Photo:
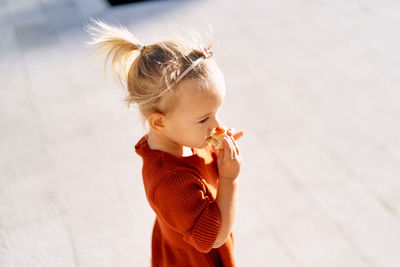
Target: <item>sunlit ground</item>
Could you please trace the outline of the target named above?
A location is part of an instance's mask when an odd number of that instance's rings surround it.
[[[224,125],[246,131],[239,144],[245,159],[241,174],[238,216],[234,228],[237,266],[400,266],[400,71],[400,2],[387,0],[355,1],[274,0],[268,1],[154,1],[111,7],[101,0],[0,0],[0,266],[149,266],[151,234],[154,216],[146,201],[141,178],[141,159],[134,153],[134,145],[145,132],[136,111],[125,108],[122,101],[124,93],[104,70],[102,59],[86,47],[87,35],[82,28],[92,17],[127,26],[145,45],[180,32],[198,31],[207,37],[213,28],[213,38],[218,44],[214,55],[225,75],[228,92],[220,116]]]

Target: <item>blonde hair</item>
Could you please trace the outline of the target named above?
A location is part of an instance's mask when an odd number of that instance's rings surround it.
[[[196,60],[203,55],[203,51],[197,46],[178,38],[172,38],[142,47],[139,41],[126,28],[119,26],[111,26],[101,21],[93,20],[93,24],[87,25],[86,30],[92,37],[92,40],[89,44],[97,45],[97,49],[99,49],[106,53],[105,65],[111,57],[111,68],[114,75],[119,84],[127,90],[128,94],[125,99],[128,106],[133,103],[137,103],[141,115],[145,118],[153,112],[159,112],[168,113],[173,109],[173,105],[170,100],[166,101],[168,95],[173,92],[175,87],[177,78]],[[184,76],[182,80],[195,79],[205,86],[210,76],[210,70],[209,65],[216,63],[211,59],[204,60]],[[143,47],[142,51],[138,50]]]

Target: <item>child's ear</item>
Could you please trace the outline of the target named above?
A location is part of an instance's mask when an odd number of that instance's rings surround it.
[[[151,129],[155,131],[160,133],[164,131],[165,127],[165,115],[161,113],[155,112],[148,116],[147,120]]]

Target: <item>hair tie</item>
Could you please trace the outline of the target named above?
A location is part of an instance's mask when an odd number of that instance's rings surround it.
[[[145,47],[145,45],[141,44],[140,45],[138,49],[139,55]]]
[[[213,52],[209,50],[201,45],[200,47],[199,47],[202,52],[202,56],[198,58],[198,59],[191,63],[191,65],[183,72],[179,75],[175,82],[176,83],[177,83],[188,73],[202,61],[209,58],[213,55]]]
[[[200,47],[199,47],[202,52],[203,52],[203,56],[201,56],[205,58],[203,59],[207,59],[209,58],[213,55],[213,51],[209,51],[208,49],[201,45]]]

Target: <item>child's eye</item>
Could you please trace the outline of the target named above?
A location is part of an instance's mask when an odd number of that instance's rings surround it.
[[[208,117],[204,119],[200,121],[198,122],[200,123],[204,123],[210,118]]]

